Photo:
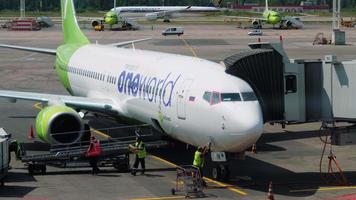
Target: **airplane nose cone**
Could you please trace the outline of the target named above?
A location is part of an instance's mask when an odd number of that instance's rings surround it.
[[[104,21],[105,19],[105,23],[110,24],[110,25],[114,24],[114,19],[109,17],[105,17]]]
[[[271,24],[275,24],[280,23],[281,19],[281,17],[279,16],[270,16],[269,21],[270,19]]]
[[[240,106],[237,112],[233,112],[224,122],[226,127],[225,132],[225,147],[226,151],[235,152],[239,152],[243,151],[249,147],[257,141],[261,135],[263,131],[263,119],[261,110],[259,104],[256,102],[249,102],[248,105],[242,107]]]

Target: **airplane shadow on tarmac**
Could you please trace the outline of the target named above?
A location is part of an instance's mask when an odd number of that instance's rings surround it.
[[[2,186],[0,190],[0,197],[6,197],[21,198],[37,188],[38,187],[22,186],[8,186],[7,184],[11,183],[22,182],[36,182],[36,179],[32,176],[30,176],[25,173],[15,172],[9,171],[9,172],[6,178],[5,186]]]
[[[0,197],[5,198],[5,197],[12,198],[22,198],[28,194],[32,191],[36,189],[36,187],[24,186],[6,186],[6,185],[2,187],[0,191]]]
[[[273,180],[273,189],[275,194],[296,197],[306,197],[311,196],[322,186],[336,186],[331,184],[326,184],[322,179],[320,173],[316,172],[294,172],[282,167],[254,158],[247,155],[245,160],[234,160],[229,162],[230,174],[231,179],[224,182],[235,186],[239,187],[237,188],[255,190],[267,193],[269,182]],[[278,133],[264,134],[257,143],[259,153],[268,152],[277,152],[286,151],[286,148],[271,144],[274,142],[317,137],[326,135],[326,132],[314,131],[286,131]],[[151,154],[169,161],[177,165],[191,165],[195,148],[189,147],[188,149],[186,144],[174,140],[174,146],[149,151]],[[203,170],[203,174],[208,177],[211,177],[212,163],[207,163]],[[344,173],[350,182],[355,182],[356,172],[353,171]],[[103,128],[103,123],[97,122],[101,120],[94,119],[92,118],[91,124],[96,128]],[[115,123],[111,123],[106,121],[104,126],[108,127],[112,126],[115,127]],[[174,171],[174,168],[169,169]]]
[[[305,197],[312,196],[321,186],[335,186],[335,184],[326,184],[322,179],[320,173],[316,172],[294,172],[279,166],[254,158],[250,156],[246,156],[245,160],[233,160],[228,163],[230,170],[230,180],[222,182],[237,186],[239,188],[244,189],[256,190],[267,194],[269,182],[273,180],[273,190],[275,194],[296,197]],[[190,147],[188,150],[186,145],[176,141],[174,148],[168,148],[150,151],[150,153],[154,155],[169,161],[177,165],[191,165],[195,148]],[[307,133],[293,133],[288,133],[278,133],[272,137],[268,136],[264,136],[257,144],[259,148],[259,152],[264,151],[284,151],[285,149],[280,147],[268,144],[267,143],[271,141],[275,141],[279,138],[283,141],[286,135],[287,134],[287,138],[291,139],[315,137],[315,135],[312,136]],[[213,164],[209,163],[204,167],[203,174],[208,177],[212,177],[210,172]],[[344,172],[350,183],[355,182],[356,172]]]

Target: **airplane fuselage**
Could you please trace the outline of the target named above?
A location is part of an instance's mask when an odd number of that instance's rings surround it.
[[[67,80],[61,79],[65,87],[69,87],[72,95],[86,97],[112,99],[121,111],[119,115],[146,123],[163,130],[167,134],[172,137],[195,146],[211,144],[212,151],[241,152],[251,145],[261,136],[263,121],[259,103],[254,95],[252,88],[243,80],[225,73],[225,69],[222,65],[207,60],[186,56],[148,51],[110,47],[99,45],[85,45],[74,52],[67,66],[57,67],[57,71],[61,73],[67,73]],[[59,51],[57,59],[62,56]]]
[[[186,10],[187,6],[132,6],[128,7],[118,7],[111,9],[111,11],[122,12],[138,12],[142,13],[152,12],[171,11],[179,10],[183,10],[183,12],[215,12],[219,11],[219,9],[215,7],[201,6],[191,6],[188,10],[187,8]]]

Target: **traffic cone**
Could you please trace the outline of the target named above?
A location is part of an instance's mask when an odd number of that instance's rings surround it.
[[[252,147],[251,152],[255,154],[257,153],[256,144],[253,144]]]
[[[272,180],[269,184],[269,186],[267,200],[274,200],[273,192],[272,187]]]
[[[279,38],[281,44],[283,44],[283,38],[281,34]]]
[[[34,135],[33,126],[31,123],[28,136],[28,139],[34,139]]]

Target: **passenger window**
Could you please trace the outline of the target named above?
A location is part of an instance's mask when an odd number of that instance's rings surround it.
[[[203,96],[203,99],[209,103],[211,102],[211,97],[212,93],[210,92],[205,92]]]
[[[286,75],[285,78],[285,94],[292,93],[296,93],[297,91],[297,84],[296,75]]]
[[[213,92],[213,97],[211,103],[212,105],[217,104],[220,102],[220,93],[216,92]]]
[[[176,28],[172,28],[171,31],[176,31]]]

